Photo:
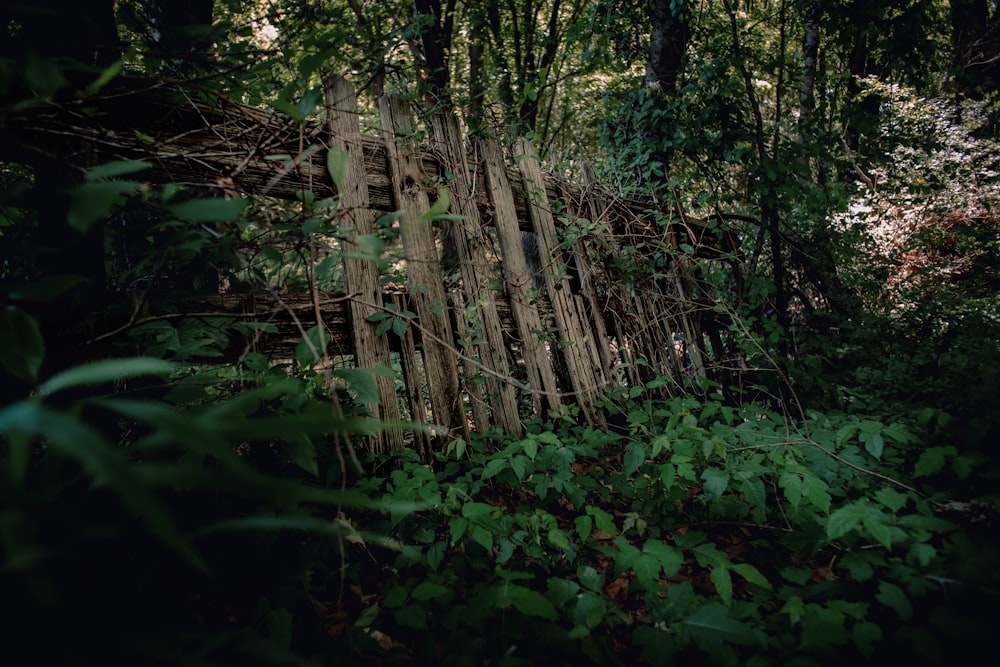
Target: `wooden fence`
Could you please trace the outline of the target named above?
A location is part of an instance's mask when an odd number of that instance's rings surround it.
[[[442,111],[419,122],[402,98],[388,95],[378,101],[382,136],[362,133],[355,90],[346,79],[331,76],[325,83],[326,123],[295,123],[280,115],[167,83],[122,80],[94,98],[67,105],[44,107],[9,122],[2,143],[34,155],[72,161],[85,151],[84,164],[110,159],[145,159],[154,165],[145,177],[155,181],[209,184],[221,191],[290,198],[308,189],[319,199],[335,195],[345,293],[323,296],[320,317],[334,340],[348,345],[357,368],[397,368],[398,376],[376,375],[380,403],[371,407],[386,421],[409,419],[435,425],[442,436],[462,435],[471,427],[519,434],[525,414],[559,410],[578,411],[579,420],[602,427],[605,417],[596,402],[608,386],[637,386],[653,378],[700,375],[727,353],[704,333],[706,295],[698,293],[682,253],[650,275],[616,276],[612,266],[628,261],[636,238],[674,249],[688,243],[699,254],[715,254],[725,240],[710,233],[707,222],[667,211],[650,212],[650,204],[623,200],[602,187],[586,164],[576,182],[545,172],[530,141],[521,137],[508,146],[489,138],[467,139],[456,116]],[[364,256],[357,242],[376,233],[376,219],[387,212],[396,212],[407,284],[400,290],[385,290],[378,265]],[[263,292],[248,300],[245,295],[220,295],[220,303],[243,309],[243,316],[278,322],[285,337],[299,337],[291,326],[295,297],[277,300]],[[415,313],[403,331],[378,331],[378,319],[406,311]],[[389,449],[404,447],[404,433],[388,430],[376,446]],[[564,222],[586,220],[589,232],[567,235]],[[426,434],[417,434],[417,446],[425,455],[435,444]],[[525,232],[537,246],[537,256],[525,252]]]

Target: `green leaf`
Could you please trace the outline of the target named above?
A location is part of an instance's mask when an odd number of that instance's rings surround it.
[[[330,339],[325,330],[318,325],[315,325],[309,329],[296,346],[295,355],[296,360],[301,367],[306,368],[310,368],[321,360],[328,343]]]
[[[703,486],[705,495],[708,500],[714,500],[720,497],[727,487],[729,482],[730,476],[727,472],[714,468],[706,468],[702,474],[701,477],[704,482]]]
[[[642,445],[633,442],[628,444],[626,447],[623,460],[624,465],[623,474],[628,477],[634,474],[642,465],[645,461],[646,455],[645,449]]]
[[[905,621],[910,619],[913,614],[913,610],[912,605],[908,597],[900,587],[888,582],[882,581],[879,584],[879,592],[875,596],[877,600],[886,606],[895,610],[901,620]]]
[[[522,447],[526,455],[533,461],[534,461],[537,455],[539,446],[539,441],[535,438],[530,436],[521,441]]]
[[[716,566],[711,569],[710,578],[718,594],[726,606],[731,606],[733,599],[733,590],[732,579],[728,567]]]
[[[888,523],[888,517],[880,511],[874,508],[869,508],[869,511],[865,513],[862,520],[864,527],[877,542],[886,548],[891,548],[891,535]]]
[[[540,617],[555,621],[558,616],[555,608],[542,594],[522,586],[514,584],[505,584],[504,593],[500,599],[504,608],[510,603],[519,611],[527,615]]]
[[[576,623],[587,628],[594,628],[603,621],[607,611],[608,602],[606,598],[597,594],[591,593],[585,593],[579,597],[573,612],[573,618]]]
[[[577,578],[582,586],[594,592],[600,592],[605,579],[605,575],[599,572],[590,565],[581,565],[577,571]]]
[[[448,188],[444,187],[438,187],[438,196],[436,200],[426,213],[422,217],[423,220],[431,221],[443,219],[447,212],[450,206],[450,192]]]
[[[467,502],[462,507],[461,512],[462,516],[471,519],[479,518],[491,515],[494,510],[493,506],[484,503],[474,502]]]
[[[10,290],[8,296],[13,300],[35,302],[48,302],[58,297],[82,283],[89,282],[83,276],[69,274],[57,274],[40,278],[21,287]]]
[[[132,358],[110,359],[93,362],[66,370],[43,383],[37,391],[42,395],[49,395],[67,389],[82,386],[88,386],[123,380],[128,378],[151,375],[158,376],[166,375],[176,368],[174,364],[160,359],[148,357],[136,357]]]
[[[831,502],[828,483],[808,471],[804,473],[802,483],[802,494],[815,506],[822,512],[826,513],[830,512]]]
[[[666,577],[670,578],[676,575],[684,561],[683,553],[679,550],[671,546],[657,540],[648,540],[643,547],[643,553],[648,554],[656,558],[656,559],[662,567]]]
[[[412,598],[418,600],[427,600],[450,595],[453,591],[450,587],[426,581],[419,584],[411,593]]]
[[[833,541],[860,527],[865,513],[862,509],[855,505],[848,505],[838,509],[830,515],[827,521],[826,530],[827,539]]]
[[[334,145],[328,150],[326,162],[327,169],[335,186],[336,186],[338,195],[344,194],[344,183],[350,170],[350,157],[348,153],[338,146]]]
[[[550,544],[566,551],[572,551],[573,549],[572,545],[568,537],[564,531],[558,528],[554,528],[549,531],[547,537]]]
[[[108,179],[127,174],[134,173],[148,169],[152,167],[152,163],[142,160],[125,160],[121,161],[114,161],[103,164],[88,170],[84,177],[88,181],[96,181]]]
[[[18,307],[8,306],[0,310],[0,365],[15,377],[32,384],[36,383],[44,357],[44,341],[37,321]]]
[[[909,499],[908,495],[903,494],[888,486],[884,486],[875,493],[875,499],[895,513],[903,508],[907,503]]]
[[[21,433],[45,439],[48,447],[78,461],[98,486],[107,486],[115,492],[124,506],[142,518],[148,529],[168,546],[202,571],[208,571],[204,561],[192,548],[176,527],[173,512],[153,492],[149,484],[122,456],[122,450],[112,446],[93,429],[78,419],[47,408],[36,402],[20,402],[0,411],[0,434]]]
[[[363,368],[343,368],[331,371],[331,376],[345,380],[355,395],[358,402],[364,404],[378,404],[380,399],[377,382],[371,369]]]
[[[632,568],[636,575],[638,583],[645,589],[652,589],[658,582],[660,571],[662,567],[658,558],[654,556],[640,553],[632,563]]]
[[[93,225],[110,214],[114,208],[125,202],[125,195],[135,190],[138,186],[136,182],[116,181],[104,181],[88,182],[70,190],[70,204],[67,216],[67,223],[74,229],[82,233],[88,232]]]
[[[929,476],[939,472],[943,469],[946,464],[949,457],[954,457],[957,452],[956,448],[951,446],[937,447],[927,449],[922,453],[915,466],[914,478]]]
[[[586,514],[593,517],[596,527],[600,530],[611,535],[617,535],[618,533],[611,514],[599,508],[591,506],[586,506]]]
[[[731,569],[738,574],[749,583],[771,590],[772,588],[770,583],[753,565],[746,563],[733,564]]]
[[[582,543],[589,539],[593,529],[593,519],[589,516],[577,516],[574,521],[575,528]]]
[[[213,198],[209,199],[197,199],[174,204],[166,208],[180,219],[195,222],[205,222],[230,221],[238,219],[250,200],[242,199],[228,199]]]
[[[717,646],[722,642],[730,642],[745,645],[759,643],[759,639],[749,627],[743,623],[730,617],[728,607],[716,602],[711,602],[700,607],[693,613],[680,622],[702,646],[711,647]]]
[[[884,440],[880,432],[868,432],[862,431],[859,438],[864,445],[867,452],[877,459],[881,458],[884,448]]]

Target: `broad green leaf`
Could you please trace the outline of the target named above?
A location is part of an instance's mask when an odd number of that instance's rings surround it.
[[[125,195],[135,190],[139,185],[134,182],[112,180],[88,182],[70,190],[71,201],[67,216],[67,223],[74,229],[85,234],[93,225],[107,216],[118,206],[125,203]]]
[[[915,465],[914,478],[928,476],[940,472],[946,464],[949,457],[954,457],[957,453],[956,448],[949,446],[943,447],[936,447],[928,449],[923,452]]]
[[[718,646],[722,641],[746,645],[759,643],[759,639],[751,629],[744,623],[730,617],[728,607],[716,602],[711,602],[698,608],[694,613],[683,619],[681,623],[702,646]]]
[[[554,528],[549,531],[547,535],[549,543],[558,548],[568,551],[574,550],[568,537],[564,531],[558,528]]]
[[[296,360],[301,367],[305,368],[309,368],[318,363],[322,358],[330,339],[325,329],[315,325],[307,330],[296,346],[295,355]]]
[[[454,517],[449,522],[449,530],[452,544],[457,544],[468,528],[469,523],[468,519],[461,517]]]
[[[532,436],[540,443],[558,446],[561,445],[559,438],[556,434],[550,431],[546,431]]]
[[[864,445],[867,452],[877,459],[881,458],[884,448],[884,441],[880,432],[868,432],[863,430],[859,438]]]
[[[418,600],[427,600],[450,595],[454,591],[450,587],[426,581],[419,584],[411,593],[412,598]]]
[[[527,615],[540,617],[555,621],[558,616],[555,608],[542,594],[522,586],[514,584],[505,584],[505,590],[500,600],[506,603],[504,607],[511,603],[519,611]]]
[[[10,290],[8,296],[13,300],[35,302],[48,302],[58,297],[82,283],[88,282],[88,280],[79,275],[65,274],[57,274],[40,278],[21,287]]]
[[[514,456],[510,461],[510,467],[514,472],[518,480],[523,480],[526,475],[528,459],[522,455]]]
[[[574,609],[573,616],[575,622],[580,625],[590,628],[594,628],[602,622],[606,614],[608,601],[603,596],[593,593],[585,593],[580,596]]]
[[[660,477],[665,489],[670,490],[673,486],[675,482],[677,472],[675,466],[671,463],[665,463],[659,466],[660,473]]]
[[[883,633],[881,628],[874,623],[867,621],[861,621],[854,625],[851,632],[854,643],[865,658],[870,658],[874,651],[875,645],[883,639]]]
[[[710,578],[718,594],[726,606],[731,606],[733,599],[733,590],[732,579],[728,567],[716,566],[711,569]]]
[[[47,408],[36,402],[20,402],[0,411],[0,434],[21,433],[45,439],[48,447],[78,461],[98,486],[107,486],[115,492],[123,505],[142,518],[150,531],[176,552],[202,571],[207,570],[204,561],[191,547],[175,526],[173,512],[159,499],[133,466],[126,462],[122,455],[123,450],[114,447],[81,420]]]
[[[44,358],[44,341],[37,321],[18,307],[7,306],[0,310],[0,365],[15,377],[32,384],[36,383]]]
[[[374,373],[368,368],[343,368],[332,371],[331,375],[346,381],[351,390],[355,393],[357,401],[362,404],[378,404],[380,400],[378,386],[374,378]]]
[[[473,519],[491,515],[494,510],[493,506],[484,503],[474,502],[467,502],[462,507],[461,512],[462,516],[469,519]]]
[[[469,528],[469,534],[473,539],[488,552],[493,552],[494,538],[492,531],[480,525],[475,524],[471,524]]]
[[[581,565],[577,571],[577,578],[582,586],[592,591],[597,592],[601,590],[605,579],[605,575],[599,572],[589,565]]]
[[[338,146],[331,146],[327,153],[326,166],[339,195],[344,194],[344,183],[350,170],[350,157],[348,153]]]
[[[548,589],[546,596],[555,606],[560,606],[576,598],[581,589],[580,585],[573,581],[566,579],[555,577],[548,579],[547,585]]]
[[[864,527],[877,542],[886,548],[891,548],[892,539],[888,523],[888,517],[878,510],[874,508],[869,508],[869,511],[865,513],[862,520]]]
[[[521,441],[522,446],[525,453],[533,462],[538,454],[539,441],[535,438],[530,436]]]
[[[895,610],[901,620],[906,621],[912,617],[913,613],[912,605],[908,597],[900,587],[889,582],[881,581],[879,584],[879,592],[875,596],[877,600],[886,606]]]
[[[830,511],[831,499],[829,492],[829,487],[826,482],[810,472],[804,472],[802,483],[802,490],[803,496],[809,499],[809,501],[821,511],[827,513]]]
[[[510,461],[504,458],[490,460],[486,465],[483,470],[481,479],[485,480],[490,479],[509,467]]]
[[[720,497],[727,487],[729,482],[730,476],[727,472],[714,468],[706,468],[702,474],[701,477],[704,482],[703,486],[705,495],[708,500],[714,500]]]
[[[753,565],[746,563],[733,564],[731,569],[738,574],[749,583],[760,586],[769,590],[773,589],[770,583]]]
[[[908,495],[903,494],[888,486],[884,486],[875,493],[875,499],[892,511],[896,512],[903,508],[907,503],[909,499]]]
[[[787,500],[793,508],[798,508],[803,494],[802,485],[803,479],[798,473],[785,471],[781,474],[778,481],[778,485],[782,489]]]
[[[843,447],[858,431],[860,427],[856,424],[848,424],[837,430],[836,437],[836,444],[838,448]]]
[[[593,529],[593,520],[591,516],[587,515],[575,517],[574,525],[581,542],[584,542],[589,539]]]
[[[642,445],[632,442],[627,445],[625,451],[623,460],[624,466],[623,473],[627,478],[634,474],[642,465],[645,461],[645,449]]]
[[[662,567],[658,558],[654,556],[640,553],[635,559],[632,564],[632,568],[636,575],[638,583],[645,589],[652,589],[658,582],[660,571]]]
[[[134,357],[102,360],[75,367],[62,372],[43,383],[37,391],[42,395],[48,395],[67,389],[82,386],[88,386],[123,380],[128,378],[151,375],[158,376],[166,375],[176,368],[174,364],[160,359],[148,357]]]
[[[865,514],[864,510],[855,505],[848,505],[838,509],[830,515],[827,521],[826,530],[827,539],[833,541],[860,527]]]
[[[599,508],[592,506],[586,506],[586,514],[593,517],[596,527],[600,530],[611,535],[617,535],[618,531],[615,525],[611,514]]]
[[[228,199],[212,198],[210,199],[197,199],[169,205],[168,210],[180,219],[192,222],[207,222],[230,221],[238,219],[250,201],[243,199]]]
[[[301,469],[317,478],[319,477],[319,472],[318,459],[316,449],[312,439],[303,434],[296,442],[293,448],[292,455],[293,462]]]
[[[671,546],[657,540],[648,540],[643,547],[643,552],[656,558],[659,563],[662,567],[666,577],[670,578],[676,575],[684,561],[683,553],[679,550]]]
[[[146,170],[152,167],[152,163],[142,160],[124,160],[122,161],[114,161],[103,164],[88,170],[84,177],[88,181],[97,181]]]

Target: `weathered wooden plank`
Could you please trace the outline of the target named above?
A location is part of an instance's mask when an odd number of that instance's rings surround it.
[[[356,367],[372,369],[377,367],[392,368],[387,335],[376,335],[376,325],[366,318],[383,310],[382,292],[376,263],[355,257],[359,250],[355,240],[359,236],[370,235],[375,231],[368,190],[368,182],[357,112],[356,91],[347,80],[339,76],[331,76],[324,82],[330,150],[339,150],[348,163],[342,181],[343,190],[338,193],[338,211],[340,218],[345,288],[349,298],[350,323]],[[394,378],[376,374],[380,405],[370,407],[381,419],[393,422],[401,421]],[[380,436],[380,449],[403,449],[402,431],[386,429]]]
[[[607,384],[592,333],[584,325],[585,318],[580,312],[567,280],[556,276],[565,276],[565,262],[561,256],[555,222],[546,196],[544,182],[537,154],[529,140],[521,138],[514,145],[515,157],[522,175],[526,198],[543,264],[545,280],[560,338],[559,343],[568,367],[573,390],[584,417],[593,425],[603,424],[603,416],[593,407],[599,393]]]
[[[405,390],[411,421],[426,424],[428,412],[426,403],[423,396],[424,381],[420,371],[415,341],[414,327],[408,326],[404,335],[399,338],[400,350],[400,363],[404,377]],[[415,449],[423,461],[431,460],[430,434],[423,430],[418,430],[413,433]],[[407,296],[403,294],[394,294],[389,296],[398,313],[408,310]]]
[[[430,205],[424,183],[427,177],[421,167],[419,150],[413,140],[414,122],[409,108],[399,96],[387,95],[378,100],[394,193],[401,215],[399,223],[406,261],[408,280],[407,288],[419,320],[423,342],[424,368],[435,422],[448,429],[454,435],[465,433],[468,427],[464,416],[457,369],[458,359],[455,352],[453,330],[446,311],[447,302],[432,223],[427,217]]]
[[[488,402],[474,401],[473,408],[477,428],[488,428],[495,424],[508,434],[520,434],[522,430],[514,388],[502,379],[510,374],[500,320],[488,271],[487,240],[480,224],[478,207],[474,199],[473,184],[458,119],[454,113],[440,112],[431,118],[435,147],[449,167],[452,210],[463,217],[458,221],[448,221],[456,247],[462,276],[466,303],[473,307],[481,325],[480,334],[482,342],[474,344],[465,353],[473,352],[489,373],[481,373],[466,362],[472,382],[466,385],[471,394],[480,382],[484,382]]]
[[[532,281],[523,250],[516,209],[505,161],[499,144],[496,140],[488,139],[480,143],[487,186],[494,207],[493,218],[503,258],[503,273],[509,296],[512,315],[517,328],[530,387],[533,391],[533,400],[537,414],[545,414],[544,408],[554,408],[559,405],[559,390],[550,360],[540,334],[544,329],[537,307],[531,303],[528,292],[532,285]]]

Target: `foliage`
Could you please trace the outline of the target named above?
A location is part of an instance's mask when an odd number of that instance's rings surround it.
[[[197,78],[208,88],[285,115],[299,127],[322,112],[321,75],[347,70],[364,88],[483,101],[473,131],[508,125],[541,139],[549,154],[600,155],[606,182],[656,205],[626,245],[598,223],[562,215],[565,250],[586,239],[624,293],[680,277],[696,290],[703,335],[676,335],[672,350],[711,345],[718,363],[705,376],[645,377],[608,388],[601,407],[611,427],[605,431],[579,425],[571,410],[530,418],[522,436],[477,432],[422,461],[412,450],[376,457],[359,445],[382,428],[363,407],[376,402],[375,371],[335,365],[323,322],[295,318],[295,354],[273,359],[246,342],[275,325],[192,307],[221,292],[310,297],[341,286],[337,203],[303,191],[297,203],[205,197],[192,185],[148,186],[146,160],[70,165],[72,178],[11,159],[0,166],[0,588],[10,609],[8,653],[54,662],[125,659],[144,664],[754,664],[939,664],[987,652],[991,613],[1000,601],[996,443],[1000,356],[995,99],[964,99],[949,77],[947,2],[822,2],[823,62],[816,73],[815,108],[800,105],[807,3],[683,3],[692,38],[674,96],[640,88],[637,67],[646,54],[646,3],[515,2],[446,3],[450,18],[413,15],[410,3],[217,2],[215,25],[198,33],[199,52],[168,57],[157,50],[147,2],[119,3],[120,33],[130,44],[117,64],[98,68],[31,51],[0,56],[1,119],[64,96],[93,94],[122,71]],[[394,216],[385,217],[375,235],[354,240],[358,256],[376,262],[384,281],[393,279]],[[734,241],[719,257],[669,242],[671,229],[698,216],[713,237]],[[434,90],[424,36],[448,26],[450,90]],[[414,314],[392,306],[369,317],[379,335],[408,333]],[[492,33],[478,76],[472,76],[476,30]],[[330,152],[329,175],[339,183],[345,156]]]

